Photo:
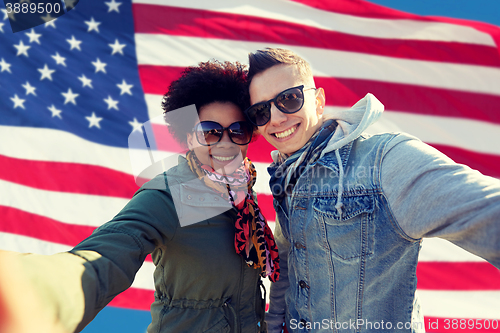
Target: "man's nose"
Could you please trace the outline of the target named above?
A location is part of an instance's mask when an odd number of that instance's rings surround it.
[[[274,103],[271,103],[271,115],[270,124],[274,126],[275,126],[279,125],[287,120],[287,118],[286,114],[277,109]]]

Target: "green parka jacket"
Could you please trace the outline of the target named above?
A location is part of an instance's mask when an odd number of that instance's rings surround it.
[[[65,280],[70,279],[71,283],[52,282],[53,291],[47,293],[49,306],[54,306],[54,313],[67,329],[79,331],[93,319],[115,296],[129,287],[147,255],[151,253],[156,268],[154,272],[155,300],[151,307],[152,321],[148,328],[148,333],[188,333],[236,332],[247,333],[264,332],[265,300],[261,291],[260,270],[250,268],[234,250],[234,221],[237,211],[218,194],[201,183],[190,170],[185,159],[180,157],[179,165],[156,177],[138,190],[126,206],[111,220],[95,230],[92,235],[83,241],[68,253],[51,256],[29,259],[48,270],[54,271],[54,266],[63,264],[71,273],[63,275]],[[73,309],[68,309],[68,303],[76,304]]]

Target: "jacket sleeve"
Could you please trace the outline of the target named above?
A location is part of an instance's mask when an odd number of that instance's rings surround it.
[[[500,180],[486,176],[464,165],[458,164],[440,152],[417,139],[406,135],[397,135],[386,145],[381,165],[381,185],[393,215],[406,235],[415,239],[426,237],[439,237],[447,240],[472,253],[485,259],[500,269]]]
[[[280,276],[277,282],[271,283],[270,292],[270,303],[268,312],[266,314],[266,320],[268,331],[270,333],[281,333],[283,329],[283,325],[285,321],[286,306],[285,305],[285,294],[289,287],[288,270],[288,255],[290,244],[286,239],[282,233],[279,221],[276,220],[274,235],[279,252],[280,260]]]
[[[148,254],[154,251],[157,245],[167,242],[174,235],[178,222],[173,202],[169,194],[164,191],[148,190],[138,192],[126,206],[110,221],[104,224],[69,252],[46,256],[45,255],[23,254],[19,256],[19,262],[42,303],[45,311],[49,312],[53,321],[61,323],[67,332],[79,332],[118,294],[130,287],[137,272]]]

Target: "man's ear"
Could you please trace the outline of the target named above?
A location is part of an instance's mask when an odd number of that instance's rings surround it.
[[[325,93],[323,88],[319,87],[316,91],[316,111],[319,116],[320,116],[323,114],[326,103]]]

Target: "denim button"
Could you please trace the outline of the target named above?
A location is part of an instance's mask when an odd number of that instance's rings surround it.
[[[200,201],[204,201],[204,198],[202,197],[199,198]]]
[[[187,199],[190,200],[192,199],[192,196],[191,195],[187,195]]]
[[[301,280],[299,283],[299,286],[302,288],[310,288],[305,281]]]
[[[295,242],[295,244],[294,244],[296,249],[304,249],[306,248],[303,244],[299,242]]]

